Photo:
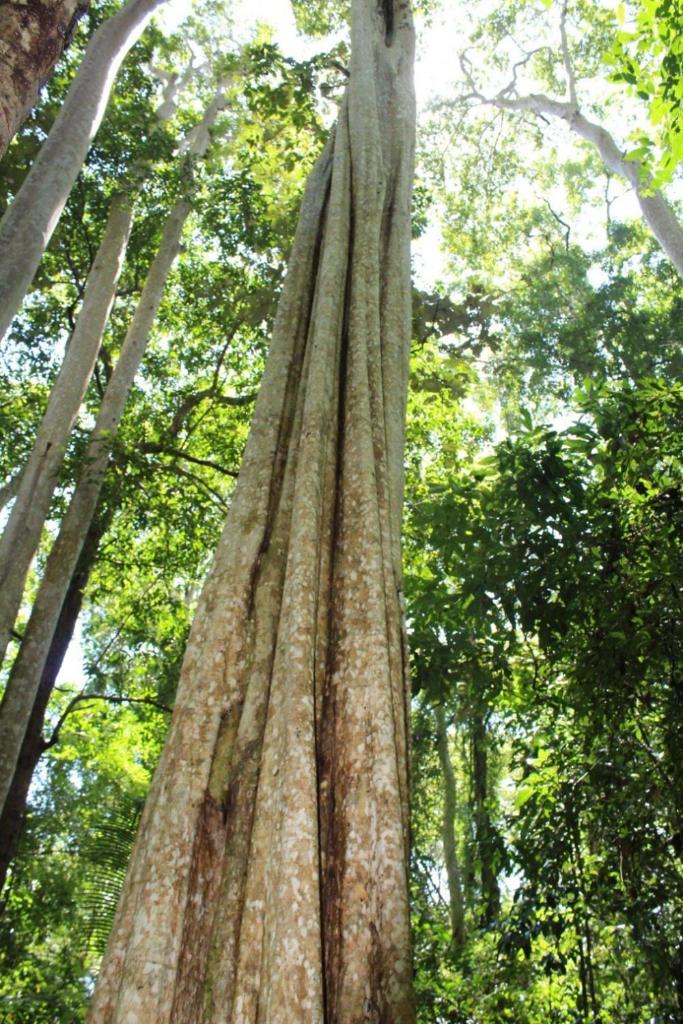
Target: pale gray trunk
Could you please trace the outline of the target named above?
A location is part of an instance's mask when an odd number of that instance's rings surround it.
[[[50,76],[64,48],[69,42],[78,20],[88,7],[88,0],[42,0],[18,3],[13,0],[0,0],[0,159],[5,152],[15,133],[36,102],[40,88]]]
[[[401,606],[400,527],[403,429],[410,329],[410,202],[413,156],[412,27],[407,0],[353,0],[350,82],[336,131],[309,180],[255,416],[230,514],[199,605],[182,672],[173,723],[146,807],[113,933],[91,1008],[90,1024],[291,1024],[295,1022],[412,1024],[413,1018],[407,879],[408,799],[407,789],[408,683]]]
[[[151,266],[117,363],[107,386],[93,431],[83,459],[83,469],[57,537],[46,563],[44,573],[19,652],[13,665],[0,709],[0,812],[3,806],[12,780],[44,666],[65,596],[94,513],[112,448],[130,389],[144,352],[170,269],[179,250],[182,230],[191,206],[185,201],[179,201],[174,207],[166,223],[159,250]]]
[[[69,435],[92,374],[104,331],[115,296],[132,221],[132,208],[127,198],[118,196],[113,202],[103,237],[86,282],[82,306],[58,376],[50,393],[46,410],[39,428],[35,444],[24,468],[14,504],[0,542],[0,665],[3,661],[10,634],[20,607],[26,578],[39,541],[57,481]]]
[[[442,840],[449,892],[449,913],[453,945],[460,949],[465,943],[465,924],[462,879],[458,857],[455,827],[457,815],[457,787],[455,774],[449,751],[448,735],[443,705],[435,707],[437,749],[443,780]]]
[[[140,36],[156,9],[167,0],[128,0],[124,7],[100,26],[89,43],[82,63],[47,139],[19,191],[0,223],[0,342],[23,300],[85,158],[90,144],[103,118],[116,75],[123,59]]]

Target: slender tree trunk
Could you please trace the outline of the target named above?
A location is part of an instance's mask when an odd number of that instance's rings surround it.
[[[328,1024],[413,1024],[407,881],[407,671],[401,609],[400,527],[403,429],[410,325],[410,200],[413,156],[412,29],[407,0],[353,0],[351,78],[336,130],[308,183],[264,379],[231,511],[193,626],[169,738],[150,793],[90,1016],[91,1024],[244,1024],[319,1021]]]
[[[50,552],[32,611],[0,705],[0,809],[4,806],[62,604],[96,508],[112,448],[130,390],[142,358],[170,270],[179,250],[182,230],[190,208],[189,202],[183,200],[176,203],[167,220],[158,252],[151,266],[117,363],[106,388],[102,403],[83,461],[83,468],[56,540]]]
[[[572,839],[572,860],[574,864],[574,875],[580,896],[579,907],[573,906],[577,930],[580,935],[583,963],[587,985],[587,993],[590,997],[591,1018],[596,1022],[599,1018],[599,1007],[595,977],[593,949],[593,938],[589,912],[590,903],[585,880],[581,835],[578,812],[571,803],[567,808],[567,823]]]
[[[444,803],[442,821],[442,838],[449,893],[449,911],[453,946],[461,949],[465,942],[464,900],[461,874],[457,851],[455,827],[457,811],[457,788],[455,774],[448,746],[448,736],[443,706],[439,705],[435,709],[437,748],[443,779]]]
[[[12,0],[1,0],[0,5],[0,159],[5,152],[15,133],[36,102],[40,88],[51,75],[55,65],[69,41],[78,20],[88,7],[88,0],[33,0],[27,3],[17,3]]]
[[[39,428],[35,444],[24,469],[10,516],[0,540],[0,664],[3,659],[21,602],[26,579],[48,513],[70,433],[91,377],[115,295],[132,222],[132,207],[127,197],[119,196],[113,201],[103,238],[87,279],[82,306],[58,376],[50,393],[47,408]]]
[[[90,527],[75,571],[69,585],[41,676],[35,701],[19,756],[16,769],[0,819],[0,893],[4,886],[8,869],[16,853],[24,826],[29,790],[38,761],[50,744],[43,736],[45,713],[67,650],[73,635],[82,604],[83,594],[96,559],[100,541],[112,516],[108,511],[97,515]]]
[[[480,708],[474,712],[471,726],[473,777],[474,814],[481,883],[482,903],[482,922],[487,925],[491,923],[497,918],[500,908],[500,892],[496,873],[493,862],[495,834],[488,807],[488,740],[484,712]]]
[[[155,11],[166,0],[128,0],[124,7],[100,26],[89,43],[82,63],[48,137],[17,195],[0,222],[0,342],[4,336],[26,293],[85,158],[90,144],[103,118],[117,72],[127,53],[138,39]]]

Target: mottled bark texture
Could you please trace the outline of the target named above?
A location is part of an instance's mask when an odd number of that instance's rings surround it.
[[[36,102],[40,88],[50,76],[65,47],[69,42],[77,22],[88,6],[88,0],[0,0],[0,159],[17,130]]]
[[[125,196],[113,199],[106,228],[86,282],[82,306],[59,373],[50,393],[47,406],[32,450],[23,471],[10,515],[0,538],[0,665],[3,660],[21,602],[27,575],[40,540],[42,530],[48,513],[71,430],[92,375],[104,332],[115,296],[132,222],[132,206]]]
[[[412,26],[408,1],[353,0],[351,77],[336,130],[308,183],[267,365],[232,509],[198,608],[185,660],[170,734],[150,792],[109,947],[92,1003],[90,1024],[362,1024],[410,1024],[414,1020],[407,887],[408,796],[407,787],[408,682],[401,607],[400,525],[403,430],[410,324],[410,204],[413,156]]]
[[[43,253],[61,216],[64,206],[85,158],[90,144],[103,118],[118,70],[127,53],[139,38],[155,11],[165,0],[129,0],[119,11],[100,25],[90,40],[80,67],[51,130],[19,191],[0,222],[0,338],[1,342],[31,283]]]

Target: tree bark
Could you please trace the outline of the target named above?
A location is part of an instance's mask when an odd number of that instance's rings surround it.
[[[90,40],[82,63],[47,139],[19,191],[0,223],[0,342],[4,336],[30,285],[42,255],[58,222],[71,189],[84,161],[90,144],[103,118],[118,69],[130,49],[138,39],[155,11],[165,0],[128,0],[124,7],[100,26]]]
[[[0,511],[17,495],[23,474],[23,468],[15,472],[13,476],[7,479],[5,483],[0,488]]]
[[[37,547],[55,488],[69,436],[92,374],[116,291],[132,222],[132,206],[126,197],[120,196],[113,201],[103,238],[87,279],[82,306],[58,376],[50,393],[47,407],[34,446],[23,471],[12,510],[0,540],[0,665],[3,661],[10,635],[20,607],[26,578]]]
[[[435,707],[437,750],[443,778],[443,793],[442,838],[449,893],[449,912],[453,945],[457,950],[465,945],[465,926],[463,888],[456,842],[455,826],[457,811],[457,788],[455,774],[448,747],[448,735],[443,705]]]
[[[82,306],[57,379],[50,393],[48,404],[34,447],[23,470],[0,490],[0,500],[8,490],[7,500],[16,494],[17,498],[0,541],[0,665],[4,658],[10,634],[20,606],[26,578],[47,515],[70,432],[91,378],[116,293],[119,278],[123,265],[133,219],[133,199],[150,170],[146,161],[134,160],[119,193],[111,199],[107,223],[100,246],[87,279]],[[191,67],[183,76],[173,73],[164,75],[163,99],[156,112],[156,130],[175,114],[179,94],[192,71]],[[216,121],[215,97],[200,124]],[[196,155],[203,155],[203,148],[195,146]]]
[[[410,202],[413,156],[412,27],[407,0],[353,0],[351,77],[335,133],[309,179],[261,392],[231,510],[193,625],[169,737],[152,786],[90,1016],[91,1024],[243,1024],[323,1021],[327,1024],[413,1024],[407,881],[408,797],[408,680],[401,607],[400,527],[403,429],[410,329]]]
[[[69,43],[77,22],[87,8],[89,0],[31,0],[25,3],[17,3],[12,0],[1,0],[0,5],[0,158],[2,157],[15,133],[36,102],[40,89],[50,76],[64,49]]]
[[[4,887],[8,869],[16,854],[25,821],[29,790],[38,761],[50,744],[43,737],[45,713],[67,650],[73,635],[82,604],[84,591],[97,556],[100,541],[111,519],[111,514],[109,509],[95,518],[87,534],[77,566],[69,585],[41,676],[35,700],[11,785],[0,819],[0,893]]]

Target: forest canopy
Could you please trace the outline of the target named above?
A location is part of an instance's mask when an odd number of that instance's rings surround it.
[[[381,301],[362,307],[366,334],[391,340],[410,329],[402,524],[403,608],[410,661],[410,897],[414,1006],[391,1024],[675,1024],[683,1019],[683,190],[683,6],[676,0],[518,0],[415,3],[417,128],[410,268],[396,256],[412,141],[399,133],[408,92],[390,60],[404,40],[406,1],[268,0],[256,19],[244,3],[91,0],[74,14],[66,46],[19,126],[0,166],[0,477],[0,789],[0,1023],[85,1023],[145,806],[171,722],[188,638],[226,521],[248,548],[251,520],[240,504],[258,423],[330,415],[319,460],[327,468],[310,488],[324,503],[315,580],[341,575],[314,643],[316,666],[342,657],[319,653],[345,614],[362,631],[339,595],[373,594],[371,549],[342,546],[367,507],[352,491],[354,441],[371,422],[372,482],[377,481],[382,590],[397,561],[392,501],[400,502],[401,370],[378,348],[367,355],[368,398],[354,382],[359,282],[367,277]],[[301,385],[284,375],[282,412],[265,412],[269,357],[281,337],[316,182],[326,172],[320,216],[329,218],[307,257],[318,282],[306,300]],[[359,169],[370,146],[360,98],[359,11],[383,28],[370,75],[384,132],[375,137],[391,186],[378,213]],[[336,757],[346,735],[322,724],[317,783],[353,771]],[[282,512],[255,557],[253,578],[276,578]],[[336,321],[338,382],[314,374],[327,319]],[[343,280],[323,277],[338,225],[349,231]],[[283,494],[312,431],[293,455],[272,445]],[[386,663],[392,680],[403,640],[389,624]],[[329,841],[320,877],[334,872],[336,834]],[[389,1021],[389,1011],[369,1001],[364,1021]],[[326,1000],[342,999],[325,960]],[[350,665],[374,665],[373,640]],[[239,805],[233,791],[221,798],[224,818]],[[398,101],[374,86],[391,80]],[[399,763],[395,799],[406,797]],[[329,697],[323,680],[313,702]]]

